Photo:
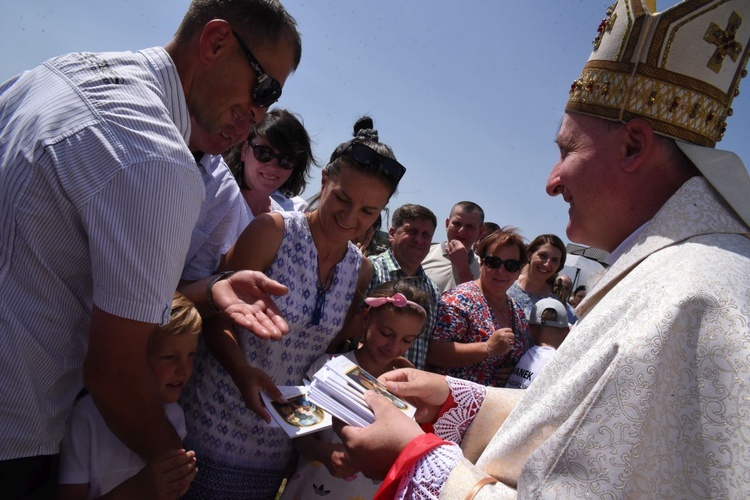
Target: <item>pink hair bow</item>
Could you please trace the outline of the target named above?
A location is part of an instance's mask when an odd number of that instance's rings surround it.
[[[379,307],[385,304],[391,304],[398,308],[402,308],[407,306],[411,306],[422,312],[426,317],[426,312],[423,307],[415,302],[408,300],[402,293],[397,293],[390,297],[369,297],[365,299],[365,303],[369,306],[375,308]]]

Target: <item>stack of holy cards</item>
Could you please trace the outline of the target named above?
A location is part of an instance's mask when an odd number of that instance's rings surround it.
[[[270,399],[265,392],[261,392],[262,399],[272,419],[270,426],[279,426],[292,438],[319,431],[331,427],[332,422],[331,415],[308,400],[309,386],[282,386],[278,388],[287,401],[286,403],[278,403]]]
[[[327,362],[320,370],[315,373],[307,396],[310,402],[325,409],[329,413],[350,425],[361,427],[374,423],[374,415],[364,400],[364,394],[366,390],[374,391],[390,399],[396,407],[412,419],[417,408],[387,391],[384,385],[373,376],[344,356],[339,356]]]

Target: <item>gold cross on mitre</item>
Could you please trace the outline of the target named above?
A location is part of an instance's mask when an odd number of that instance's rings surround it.
[[[603,19],[600,24],[597,28],[597,35],[593,41],[594,51],[598,49],[601,43],[602,38],[606,31],[611,31],[611,30],[616,20],[617,16],[616,14],[613,15],[616,3],[607,9],[606,14],[607,18]]]
[[[727,55],[735,62],[742,51],[742,44],[734,38],[742,21],[741,16],[736,12],[732,12],[725,30],[715,23],[710,23],[709,27],[704,36],[704,40],[717,46],[707,65],[714,73],[719,73],[724,60]]]

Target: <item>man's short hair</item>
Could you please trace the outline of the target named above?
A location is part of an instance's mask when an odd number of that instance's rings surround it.
[[[193,0],[175,34],[175,39],[179,42],[185,42],[203,29],[208,22],[218,19],[228,22],[235,31],[237,31],[251,50],[276,45],[282,37],[287,37],[294,47],[294,69],[296,70],[301,59],[301,38],[297,29],[297,22],[285,9],[278,0]]]
[[[467,213],[471,213],[478,212],[480,216],[480,224],[484,224],[484,217],[485,217],[483,209],[477,204],[473,202],[469,201],[460,201],[453,206],[450,212],[449,217],[453,216],[456,210],[460,209]]]
[[[427,220],[431,222],[436,229],[437,225],[437,219],[434,213],[429,209],[423,206],[416,204],[405,204],[395,210],[392,217],[392,227],[397,230],[407,222],[415,220]]]

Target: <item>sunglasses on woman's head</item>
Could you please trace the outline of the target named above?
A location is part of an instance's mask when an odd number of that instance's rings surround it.
[[[519,271],[521,267],[521,264],[519,260],[512,259],[508,259],[504,260],[498,257],[494,256],[485,256],[483,260],[484,265],[491,269],[498,269],[502,266],[504,266],[506,271],[512,273]]]
[[[368,146],[357,142],[352,142],[345,148],[332,158],[329,164],[332,163],[347,151],[351,151],[351,156],[354,161],[363,166],[368,167],[375,165],[380,166],[384,174],[389,178],[397,182],[402,178],[407,169],[397,161],[389,157],[382,155]]]
[[[291,158],[276,153],[269,147],[264,145],[248,143],[253,150],[253,154],[256,160],[265,163],[267,163],[275,159],[278,166],[283,169],[288,170],[293,170],[295,167],[295,161]]]

